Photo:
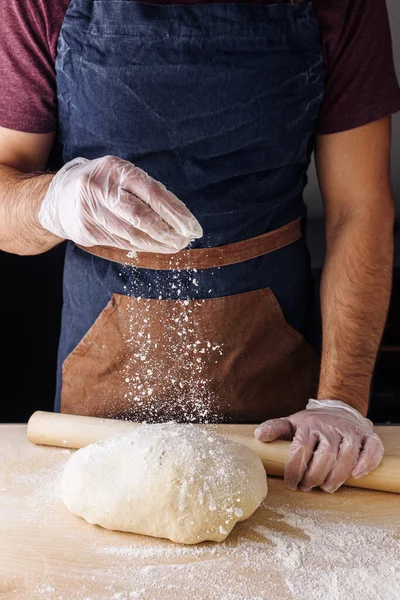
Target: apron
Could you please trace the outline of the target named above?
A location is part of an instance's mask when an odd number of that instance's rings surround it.
[[[79,156],[91,159],[114,154],[135,164],[176,194],[202,223],[204,236],[176,255],[130,253],[106,247],[80,248],[69,241],[65,260],[62,326],[59,350],[56,409],[63,412],[146,421],[256,422],[297,412],[317,391],[319,367],[317,356],[303,335],[310,298],[310,259],[301,229],[305,211],[303,194],[324,87],[324,66],[319,27],[311,3],[261,4],[236,3],[161,5],[125,0],[71,0],[61,31],[56,62],[60,137],[65,162]]]

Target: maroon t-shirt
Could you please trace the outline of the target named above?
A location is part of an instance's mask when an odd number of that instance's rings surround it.
[[[351,129],[371,122],[400,109],[400,92],[395,73],[388,16],[385,0],[314,0],[314,6],[321,31],[326,70],[325,93],[318,126],[318,133],[327,134]],[[0,97],[0,126],[32,133],[47,133],[55,130],[57,125],[57,110],[55,65],[57,41],[69,0],[3,0],[0,5],[0,79],[2,86]],[[163,4],[183,2],[197,3],[211,0],[151,0]],[[273,4],[280,0],[251,0],[260,3]]]

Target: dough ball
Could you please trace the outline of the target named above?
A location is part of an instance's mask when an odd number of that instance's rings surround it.
[[[193,544],[208,540],[221,542],[226,538],[237,522],[247,519],[261,504],[267,493],[267,479],[261,460],[247,447],[190,424],[167,423],[146,425],[107,438],[77,451],[67,463],[62,482],[62,496],[65,506],[74,514],[105,528],[169,539],[176,543]]]

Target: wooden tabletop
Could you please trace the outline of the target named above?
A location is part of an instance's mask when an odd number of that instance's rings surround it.
[[[26,427],[21,425],[2,425],[0,429],[0,600],[13,600],[295,600],[400,600],[400,495],[345,488],[332,495],[317,490],[307,494],[285,490],[282,479],[269,478],[269,493],[263,506],[248,520],[238,525],[223,544],[206,543],[193,547],[176,545],[168,541],[109,531],[90,525],[69,513],[60,501],[59,484],[63,468],[72,451],[32,445],[26,440]],[[381,435],[387,453],[400,455],[400,427],[380,427],[375,430]]]

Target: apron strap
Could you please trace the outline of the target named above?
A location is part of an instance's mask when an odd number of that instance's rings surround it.
[[[78,246],[83,250],[91,254],[110,261],[134,267],[156,270],[187,270],[216,268],[247,261],[284,247],[298,240],[302,237],[301,219],[298,219],[280,228],[253,238],[222,246],[209,248],[186,249],[174,254],[169,254],[145,252],[128,252],[120,249],[104,246],[96,246],[87,248]]]

